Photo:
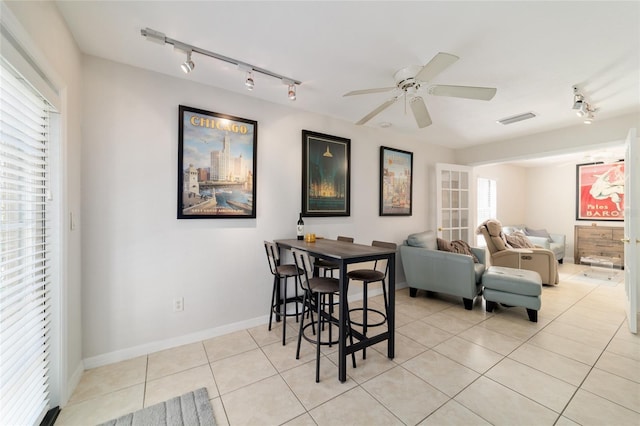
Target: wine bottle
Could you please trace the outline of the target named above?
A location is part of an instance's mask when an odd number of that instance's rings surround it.
[[[299,240],[303,240],[304,236],[304,222],[302,218],[302,214],[300,212],[299,217],[299,218],[297,222],[297,239]]]

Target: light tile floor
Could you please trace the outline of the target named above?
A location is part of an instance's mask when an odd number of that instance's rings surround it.
[[[628,333],[624,309],[624,287],[623,283],[595,281],[583,275],[584,266],[561,264],[559,286],[544,287],[539,323],[529,323],[524,308],[500,308],[488,315],[480,297],[471,312],[463,309],[462,301],[444,296],[409,298],[408,289],[399,290],[396,297],[397,315],[396,359],[387,359],[385,341],[369,349],[365,361],[359,353],[357,369],[348,364],[348,379],[344,384],[337,381],[336,348],[323,347],[320,383],[315,384],[315,348],[305,341],[299,361],[295,359],[297,328],[289,321],[288,344],[282,347],[280,323],[269,333],[266,325],[86,371],[71,399],[58,418],[57,425],[88,425],[102,422],[201,387],[207,387],[218,425],[442,425],[446,424],[563,425],[640,425],[640,336]],[[380,307],[380,295],[369,300]]]

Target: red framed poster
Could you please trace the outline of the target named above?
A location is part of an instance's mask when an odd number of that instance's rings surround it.
[[[624,161],[613,163],[594,163],[577,165],[577,189],[576,194],[577,198],[576,215],[576,220],[607,221],[624,221]]]

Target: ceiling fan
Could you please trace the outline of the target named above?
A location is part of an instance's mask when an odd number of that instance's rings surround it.
[[[451,54],[441,52],[435,55],[425,66],[409,66],[398,71],[393,75],[396,85],[392,87],[376,88],[351,91],[342,96],[348,96],[395,91],[393,96],[361,119],[356,124],[361,125],[367,122],[401,98],[408,101],[419,129],[431,125],[432,121],[423,98],[417,94],[423,87],[427,87],[427,93],[431,95],[455,97],[480,100],[492,100],[497,90],[496,88],[464,86],[442,85],[437,84],[427,85],[430,81],[460,58]]]

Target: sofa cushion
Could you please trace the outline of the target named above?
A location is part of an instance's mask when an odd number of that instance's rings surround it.
[[[470,246],[465,241],[461,240],[449,241],[439,238],[437,238],[437,246],[438,250],[450,252],[460,254],[468,255],[472,257],[475,263],[479,263],[479,259],[477,257],[472,251]]]
[[[514,248],[534,248],[535,246],[527,237],[524,233],[517,231],[510,234],[506,234],[506,237],[508,244]]]
[[[437,250],[436,234],[432,231],[426,231],[418,233],[410,234],[407,239],[407,243],[409,246],[425,248],[432,250]]]
[[[551,237],[547,230],[545,229],[533,229],[526,227],[525,230],[525,234],[528,236],[533,236],[546,238],[550,241],[551,241]]]

